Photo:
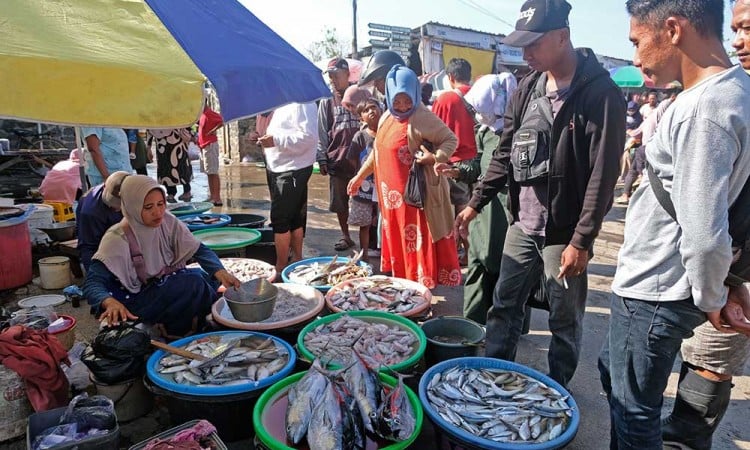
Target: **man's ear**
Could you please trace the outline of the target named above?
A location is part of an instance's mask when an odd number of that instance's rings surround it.
[[[683,19],[674,16],[670,16],[665,20],[664,24],[667,35],[672,45],[678,46],[684,37],[685,28],[686,24]]]

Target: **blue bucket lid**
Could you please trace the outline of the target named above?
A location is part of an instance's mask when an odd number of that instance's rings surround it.
[[[163,350],[159,350],[152,354],[147,363],[147,376],[156,385],[166,390],[182,394],[201,396],[220,396],[245,393],[264,388],[289,375],[295,366],[296,362],[296,355],[293,348],[287,343],[279,338],[268,334],[256,332],[224,331],[190,336],[173,342],[169,345],[177,347],[183,347],[198,339],[214,336],[220,336],[224,341],[237,338],[258,337],[265,339],[271,338],[278,347],[283,347],[289,355],[289,359],[284,367],[273,375],[262,380],[229,386],[208,386],[204,387],[177,383],[171,379],[163,377],[157,370],[159,361],[169,353]]]
[[[580,421],[580,413],[577,404],[570,393],[557,382],[545,375],[535,370],[517,363],[493,358],[481,357],[465,357],[447,360],[437,364],[426,371],[421,378],[419,385],[419,396],[425,412],[433,423],[451,437],[471,446],[484,449],[495,450],[544,450],[561,448],[568,444],[576,435]],[[435,375],[459,366],[467,368],[486,369],[498,369],[514,371],[540,381],[548,386],[557,390],[562,395],[567,397],[567,402],[572,411],[572,416],[567,428],[561,435],[554,439],[543,443],[523,443],[499,442],[479,437],[450,423],[441,417],[430,402],[427,396],[427,386]]]

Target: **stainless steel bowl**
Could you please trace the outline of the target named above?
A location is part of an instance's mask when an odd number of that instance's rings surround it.
[[[76,224],[75,222],[61,222],[57,223],[53,223],[45,227],[40,227],[39,229],[48,235],[52,241],[65,241],[70,240],[75,238]]]
[[[272,314],[275,307],[276,300],[278,293],[278,288],[263,278],[257,278],[243,283],[239,289],[231,287],[224,292],[224,297],[235,319],[244,322],[258,322],[269,318]]]

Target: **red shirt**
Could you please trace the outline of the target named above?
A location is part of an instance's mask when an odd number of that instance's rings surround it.
[[[220,114],[212,110],[206,106],[199,120],[198,137],[198,144],[201,149],[204,148],[210,144],[219,141],[215,131],[223,125],[223,120]]]
[[[451,129],[458,139],[458,145],[455,151],[451,157],[449,162],[455,162],[472,159],[476,156],[477,152],[474,130],[474,119],[467,110],[463,100],[456,92],[451,91],[442,93],[434,102],[432,106],[432,111]],[[470,86],[461,86],[457,88],[465,95],[470,90]]]

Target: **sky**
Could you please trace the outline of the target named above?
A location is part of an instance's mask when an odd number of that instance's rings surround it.
[[[512,31],[523,0],[357,0],[357,32],[359,49],[369,44],[368,23],[375,23],[414,28],[431,21],[486,32],[508,34]],[[335,28],[337,37],[349,44],[352,40],[352,0],[240,0],[248,9],[302,53],[308,56],[306,50],[311,43],[322,40],[324,29]],[[572,40],[575,47],[590,47],[598,54],[630,60],[633,58],[633,48],[628,39],[629,18],[625,10],[625,0],[569,0],[572,6],[570,17]],[[725,37],[729,38],[728,5],[725,12]]]

